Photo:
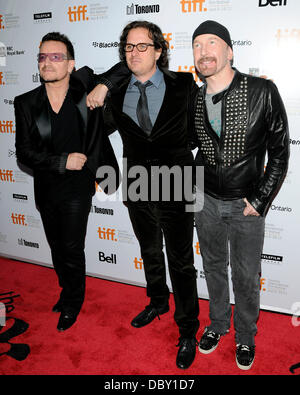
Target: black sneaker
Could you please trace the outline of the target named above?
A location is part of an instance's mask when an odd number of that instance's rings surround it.
[[[252,346],[237,344],[236,353],[236,362],[238,367],[243,370],[249,370],[251,367],[254,361],[255,355],[255,346]]]
[[[221,335],[216,333],[213,331],[209,330],[206,328],[202,337],[199,344],[199,350],[201,353],[208,354],[212,352],[217,348]]]

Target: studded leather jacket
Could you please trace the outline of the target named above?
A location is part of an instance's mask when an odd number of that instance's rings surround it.
[[[205,193],[222,200],[230,200],[246,197],[250,204],[264,217],[270,204],[280,187],[287,170],[289,153],[289,139],[287,118],[284,106],[275,84],[271,81],[241,73],[236,70],[235,75],[228,89],[214,96],[212,101],[215,103],[222,99],[222,129],[220,139],[211,126],[209,121],[205,103],[206,85],[201,86],[195,97],[195,136],[196,144],[199,148],[196,157],[196,165],[204,165],[204,187]],[[266,152],[268,159],[265,166]]]

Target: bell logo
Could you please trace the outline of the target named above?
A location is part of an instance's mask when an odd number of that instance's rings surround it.
[[[10,134],[14,134],[15,132],[15,130],[13,130],[13,121],[0,121],[0,133]]]
[[[134,263],[135,269],[140,270],[144,269],[143,268],[143,261],[142,259],[138,259],[136,256],[134,259]]]
[[[5,29],[4,25],[3,24],[3,15],[0,14],[0,29]]]
[[[86,15],[87,11],[87,5],[81,6],[83,5],[78,5],[80,6],[73,6],[73,10],[72,11],[72,7],[68,7],[68,12],[69,20],[70,22],[85,21],[89,19]]]
[[[5,83],[3,79],[3,72],[0,72],[0,85],[5,85]]]
[[[108,240],[117,241],[117,239],[115,239],[115,229],[107,228],[107,229],[103,227],[99,227],[97,233],[98,231],[99,237],[102,240]]]
[[[14,183],[15,181],[13,177],[13,171],[11,170],[0,169],[0,180],[6,182],[10,182]]]
[[[181,0],[180,3],[182,7],[181,10],[183,13],[200,12],[206,12],[207,10],[207,8],[203,6],[206,1],[207,0]]]
[[[112,254],[109,256],[107,256],[103,253],[105,252],[99,252],[99,261],[102,262],[114,264],[117,264],[116,255],[117,254]]]
[[[11,215],[12,223],[16,225],[27,226],[26,222],[25,221],[25,215],[23,214],[12,213]]]
[[[286,6],[287,4],[287,0],[259,0],[259,7],[264,7],[270,5],[274,7],[275,6]]]

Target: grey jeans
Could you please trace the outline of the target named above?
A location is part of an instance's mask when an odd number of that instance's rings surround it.
[[[215,199],[205,193],[203,210],[195,214],[196,227],[197,231],[209,295],[210,325],[208,329],[220,334],[224,334],[230,329],[231,311],[228,276],[228,265],[231,265],[232,280],[235,303],[234,316],[235,339],[237,344],[255,345],[254,338],[257,331],[256,323],[258,319],[260,306],[260,290],[261,256],[264,239],[264,217],[244,216],[243,211],[246,205],[243,199],[228,201]]]

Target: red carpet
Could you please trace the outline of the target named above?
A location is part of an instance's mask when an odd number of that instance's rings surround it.
[[[291,316],[261,311],[258,327],[259,331],[256,340],[256,359],[251,370],[243,372],[236,366],[234,336],[233,330],[221,340],[217,350],[208,356],[197,352],[193,365],[185,372],[176,368],[176,362],[178,333],[173,318],[174,306],[172,297],[170,312],[157,319],[147,327],[139,329],[131,328],[130,321],[147,303],[145,289],[137,287],[102,280],[97,278],[87,277],[87,289],[84,307],[75,325],[65,333],[60,333],[55,329],[60,315],[50,312],[59,295],[56,277],[53,269],[0,258],[0,294],[11,292],[20,295],[13,300],[14,309],[6,316],[22,319],[30,325],[27,331],[11,340],[11,343],[24,343],[30,346],[31,352],[25,360],[18,361],[6,355],[0,356],[0,375],[88,375],[261,375],[292,375],[289,369],[300,362],[300,326],[294,327],[291,321]],[[200,327],[198,338],[208,323],[208,301],[200,300]],[[8,350],[8,345],[0,342],[0,354]],[[12,325],[13,320],[8,320],[6,327],[1,330],[0,335]],[[294,375],[300,374],[300,367],[295,370]]]

